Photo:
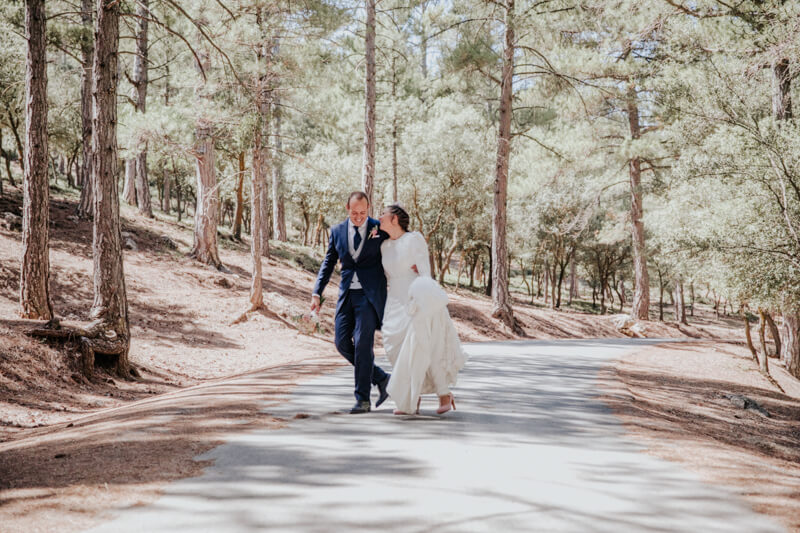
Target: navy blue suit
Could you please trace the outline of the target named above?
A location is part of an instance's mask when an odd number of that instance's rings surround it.
[[[327,253],[319,271],[313,292],[321,297],[337,263],[341,260],[341,278],[335,316],[335,343],[338,351],[354,366],[355,380],[355,396],[358,401],[369,401],[371,384],[380,384],[388,377],[380,367],[374,365],[374,332],[381,327],[387,292],[387,284],[382,265],[380,245],[389,235],[378,230],[374,238],[369,238],[374,229],[379,227],[379,221],[368,217],[366,233],[358,258],[354,260],[349,251],[348,219],[332,228]],[[351,290],[350,286],[355,273],[363,289]]]

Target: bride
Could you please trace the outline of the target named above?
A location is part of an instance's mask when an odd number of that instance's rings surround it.
[[[409,414],[419,411],[420,395],[435,392],[439,398],[437,413],[441,414],[455,408],[454,398],[449,387],[456,383],[457,373],[465,365],[466,357],[447,309],[448,298],[445,292],[431,277],[427,243],[420,232],[408,232],[409,214],[397,204],[385,208],[380,219],[380,229],[391,237],[381,244],[382,263],[389,284],[383,323],[381,330],[385,350],[393,368],[387,390],[397,406],[396,414]]]

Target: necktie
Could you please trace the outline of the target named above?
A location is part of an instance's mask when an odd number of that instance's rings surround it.
[[[358,251],[359,246],[361,243],[362,239],[359,231],[359,227],[358,226],[354,226],[355,232],[353,240],[354,248],[355,251]]]

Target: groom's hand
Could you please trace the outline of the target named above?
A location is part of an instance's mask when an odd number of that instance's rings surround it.
[[[321,307],[321,303],[319,295],[315,294],[313,294],[311,298],[311,306],[310,308],[312,312],[319,312],[319,311]]]

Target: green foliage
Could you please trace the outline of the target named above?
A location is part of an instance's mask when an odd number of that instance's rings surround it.
[[[790,61],[790,97],[798,103],[799,3],[744,1],[734,7],[712,0],[681,3],[682,9],[658,0],[589,1],[584,3],[523,1],[515,4],[516,43],[508,211],[508,237],[512,264],[522,263],[538,284],[547,268],[576,260],[580,277],[602,292],[614,280],[632,280],[629,161],[641,160],[644,222],[652,284],[677,279],[708,287],[730,299],[775,308],[800,306],[800,124],[793,118],[777,122],[772,111],[772,67],[784,58]],[[130,102],[136,4],[123,2],[119,99],[119,155],[123,159],[147,146],[152,186],[172,176],[190,205],[194,194],[196,128],[199,121],[213,125],[220,197],[227,206],[235,201],[240,154],[245,154],[244,203],[249,204],[253,138],[257,127],[268,133],[270,171],[281,163],[291,240],[310,243],[343,218],[346,193],[361,187],[364,110],[363,3],[314,0],[301,4],[255,0],[231,4],[205,0],[176,6],[151,2],[147,113],[135,113]],[[437,270],[451,251],[467,265],[488,264],[497,140],[499,86],[505,16],[502,2],[418,0],[410,3],[388,0],[378,12],[376,207],[392,202],[396,177],[399,202],[411,212],[413,228],[426,234]],[[81,146],[80,104],[81,50],[92,38],[72,3],[48,1],[49,133],[52,156],[78,157]],[[24,72],[23,3],[0,6],[0,126],[3,130],[3,153],[15,159],[14,129],[24,135]],[[272,103],[280,99],[281,151],[276,151],[275,107],[262,114],[257,107],[260,83]],[[299,258],[304,269],[315,270],[318,259],[280,246],[275,253]],[[632,105],[639,111],[640,133],[633,136],[629,119]]]

